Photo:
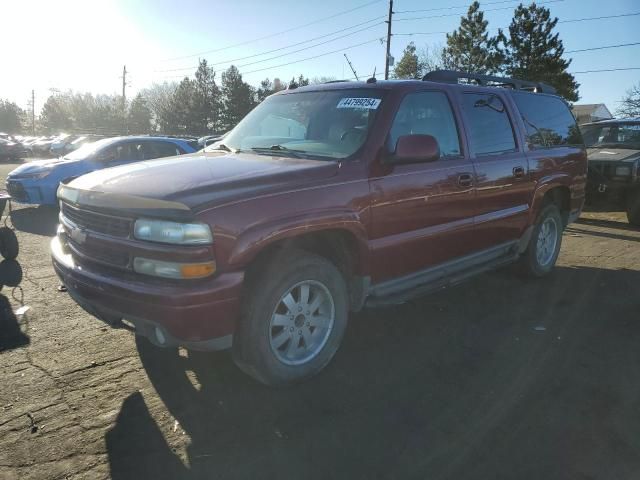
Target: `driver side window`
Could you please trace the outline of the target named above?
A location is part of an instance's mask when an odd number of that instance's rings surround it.
[[[441,157],[459,157],[461,152],[457,127],[450,104],[445,94],[441,92],[419,92],[406,95],[399,108],[389,134],[389,147],[391,151],[395,151],[397,141],[400,136],[416,134],[425,134],[433,136],[438,142],[440,149]]]

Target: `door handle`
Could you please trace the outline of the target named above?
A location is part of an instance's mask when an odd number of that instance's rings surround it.
[[[471,187],[473,182],[473,175],[470,173],[462,173],[458,175],[458,185],[461,187]]]
[[[525,171],[524,167],[520,166],[518,166],[513,168],[513,176],[517,178],[521,178],[524,177],[525,173]]]

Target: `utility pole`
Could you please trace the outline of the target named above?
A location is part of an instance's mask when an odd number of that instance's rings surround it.
[[[126,104],[126,91],[125,93],[126,85],[126,73],[127,75],[126,64],[123,68],[122,81],[122,97],[123,119],[123,134],[127,134],[127,125]]]
[[[390,44],[392,33],[392,26],[393,4],[393,0],[389,0],[389,6],[388,19],[386,22],[388,25],[387,37],[386,46],[385,71],[385,80],[388,80],[389,74],[390,49]]]
[[[36,90],[32,89],[31,102],[31,109],[32,129],[32,135],[35,136],[35,91]]]
[[[356,80],[357,81],[359,81],[358,75],[357,74],[348,57],[345,52],[345,54],[344,55],[353,73]]]

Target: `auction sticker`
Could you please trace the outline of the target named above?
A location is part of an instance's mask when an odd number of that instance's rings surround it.
[[[377,109],[381,102],[381,99],[377,98],[342,98],[338,103],[337,108],[368,109]]]

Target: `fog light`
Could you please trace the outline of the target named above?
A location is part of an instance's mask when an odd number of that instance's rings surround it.
[[[134,270],[138,273],[159,277],[180,279],[199,278],[207,277],[215,273],[215,262],[187,263],[168,262],[164,261],[138,257],[134,259]]]

